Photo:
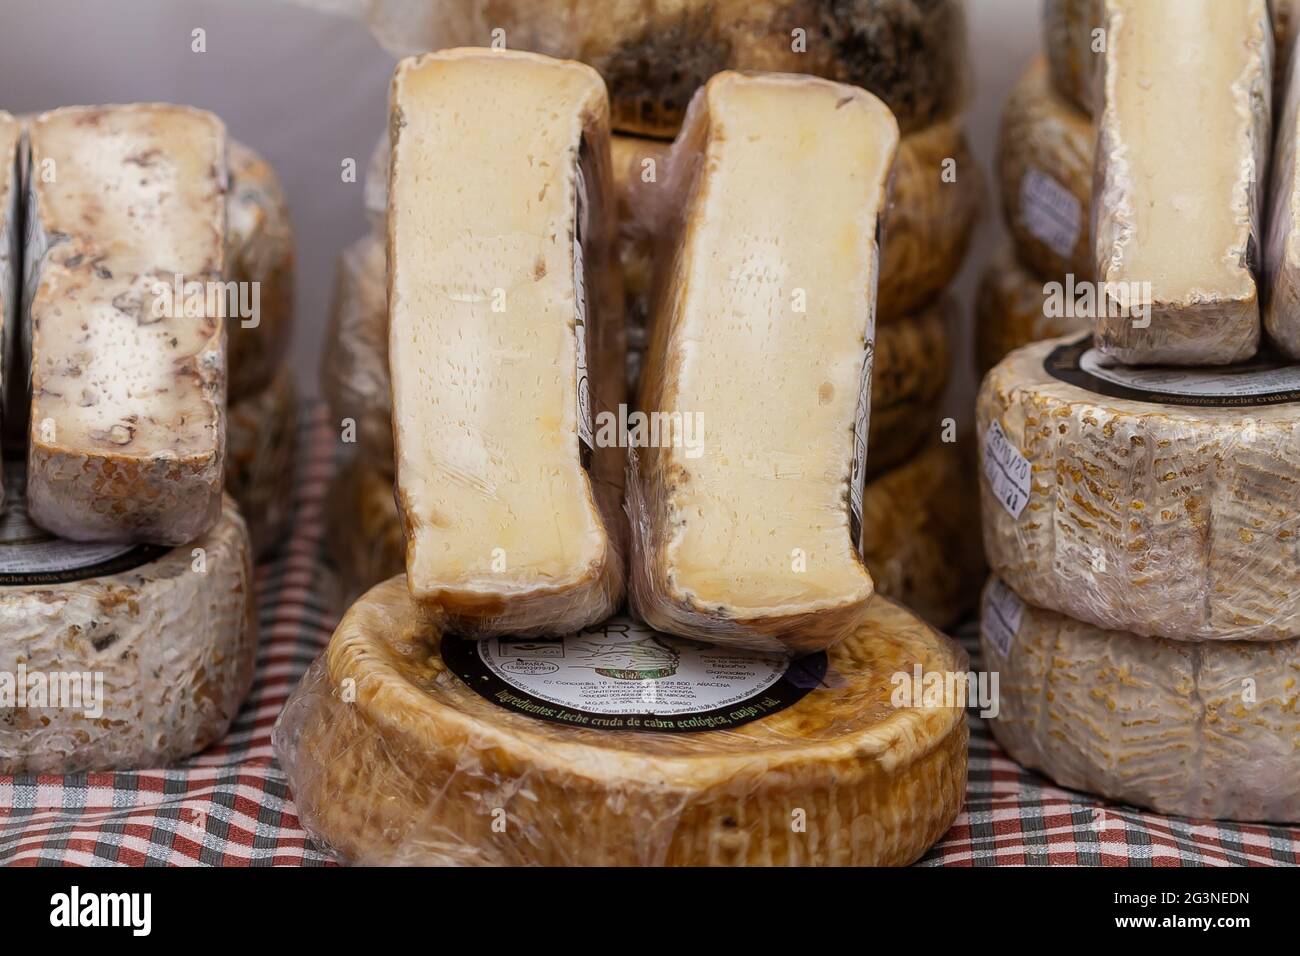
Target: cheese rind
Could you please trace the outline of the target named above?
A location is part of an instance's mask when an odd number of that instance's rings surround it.
[[[440,603],[459,633],[564,633],[605,618],[622,602],[624,576],[622,493],[624,450],[595,432],[606,414],[615,416],[624,396],[625,357],[604,87],[597,72],[581,64],[516,52],[464,49],[403,60],[393,76],[388,234],[390,346],[398,502],[406,534],[408,581],[417,600]]]
[[[10,399],[11,391],[18,398],[14,385],[18,313],[21,296],[22,275],[21,242],[21,218],[22,186],[19,150],[22,137],[22,125],[7,112],[0,111],[0,353],[3,357],[3,367],[0,371],[0,394],[3,398],[3,408],[0,412],[0,425],[6,438],[13,428],[12,417],[18,410]],[[3,507],[4,491],[0,483],[0,511]]]
[[[881,325],[876,329],[870,390],[871,400],[865,477],[872,478],[908,459],[941,429],[941,404],[949,379],[950,362],[949,329],[955,310],[953,300],[946,298],[914,315]]]
[[[0,672],[15,674],[24,668],[31,686],[33,675],[86,674],[102,682],[101,715],[75,707],[14,707],[0,723],[0,774],[63,773],[154,768],[173,764],[222,738],[251,687],[258,640],[250,548],[245,525],[232,501],[226,499],[219,522],[189,547],[176,548],[139,567],[106,576],[41,585],[0,587]],[[33,541],[32,550],[57,546]],[[202,549],[201,568],[194,549]]]
[[[268,387],[231,405],[228,412],[225,490],[236,502],[248,526],[254,553],[258,560],[272,553],[285,539],[291,519],[297,457],[298,400],[291,368],[282,368]]]
[[[179,545],[205,532],[220,517],[225,426],[226,378],[223,307],[215,302],[217,286],[225,292],[226,171],[224,127],[215,116],[185,106],[138,105],[60,109],[35,118],[29,126],[28,262],[24,311],[30,349],[31,402],[28,457],[28,506],[36,523],[71,541],[124,540]]]
[[[614,130],[669,139],[680,129],[691,96],[714,74],[726,70],[808,73],[864,88],[886,102],[905,130],[917,129],[958,111],[965,97],[967,83],[965,7],[961,0],[666,0],[611,0],[591,8],[565,0],[483,0],[444,6],[389,0],[370,0],[363,14],[382,45],[399,56],[452,46],[499,45],[587,62],[599,71],[608,87]],[[306,0],[320,6],[329,0]]]
[[[326,502],[326,538],[331,559],[340,583],[341,608],[345,609],[370,588],[403,572],[405,548],[391,477],[370,456],[358,455],[348,460],[331,481]]]
[[[285,192],[273,167],[257,152],[233,139],[229,141],[230,190],[227,199],[227,253],[233,278],[250,289],[255,282],[257,290],[257,317],[231,316],[227,322],[230,402],[236,402],[270,388],[284,356],[292,329],[295,273],[295,242]]]
[[[1265,257],[1265,281],[1268,292],[1264,317],[1264,325],[1270,339],[1280,350],[1293,359],[1300,359],[1300,151],[1296,148],[1300,135],[1300,71],[1295,71],[1291,77],[1281,109],[1273,158],[1269,227]]]
[[[1076,108],[1090,114],[1094,113],[1101,68],[1101,53],[1093,51],[1100,46],[1100,35],[1095,32],[1101,28],[1103,12],[1101,0],[1045,0],[1043,8],[1044,45],[1051,82],[1058,94],[1066,99]]]
[[[998,141],[997,168],[1004,220],[1013,239],[1017,257],[1043,278],[1059,279],[1072,272],[1079,280],[1091,279],[1095,269],[1091,236],[1091,208],[1095,137],[1093,122],[1052,90],[1042,58],[1033,61],[1015,86],[1003,112]]]
[[[975,353],[977,374],[981,377],[1013,351],[1031,343],[1076,333],[1086,333],[1091,327],[1091,317],[1068,314],[1064,293],[1067,287],[1061,282],[1044,282],[1018,261],[1011,244],[1000,248],[986,268],[977,290],[975,328]]]
[[[982,455],[981,490],[985,550],[992,570],[1027,601],[1101,627],[1181,640],[1282,640],[1300,635],[1300,510],[1300,422],[1295,403],[1243,408],[1178,406],[1110,397],[1060,380],[1044,370],[1045,359],[1063,340],[1051,340],[1016,350],[985,377],[976,405]],[[990,487],[988,435],[995,423],[1028,466],[1028,496],[1017,517],[1005,507]]]
[[[985,625],[980,636],[985,668],[999,673],[999,714],[989,723],[997,740],[1019,763],[1047,774],[1060,785],[1167,813],[1193,817],[1284,823],[1300,821],[1300,639],[1266,644],[1227,642],[1208,645],[1104,630],[1006,597],[1019,610],[1019,623],[1005,652],[997,631],[1006,626],[1006,611],[999,616],[990,606],[996,578],[985,592]]]
[[[831,645],[854,631],[872,594],[872,581],[861,562],[851,528],[850,504],[867,457],[864,406],[869,403],[878,251],[875,238],[899,134],[885,104],[860,90],[809,77],[724,73],[712,78],[694,102],[670,160],[669,185],[688,198],[668,237],[642,384],[640,408],[702,425],[697,448],[685,441],[635,450],[628,494],[634,553],[630,590],[632,611],[656,629],[710,642],[807,652]]]
[[[1266,0],[1104,0],[1107,36],[1098,137],[1093,215],[1096,278],[1106,285],[1109,308],[1100,309],[1095,325],[1100,349],[1128,364],[1222,365],[1248,359],[1259,349],[1260,307],[1255,273],[1260,266],[1260,214],[1271,138],[1272,32]]]
[[[440,652],[442,624],[435,611],[415,605],[400,577],[373,589],[346,613],[328,648],[290,698],[274,731],[275,749],[289,780],[300,817],[315,839],[352,863],[376,865],[901,865],[915,860],[949,827],[963,799],[968,734],[961,706],[897,707],[891,703],[894,673],[965,671],[964,653],[903,609],[877,597],[857,633],[827,654],[833,677],[785,709],[734,728],[692,733],[630,732],[564,725],[506,710],[476,693],[447,669]],[[791,809],[800,807],[806,828],[790,827]],[[344,680],[356,691],[352,704],[339,696]]]

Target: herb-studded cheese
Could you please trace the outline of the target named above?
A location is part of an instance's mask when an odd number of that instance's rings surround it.
[[[832,645],[857,629],[872,593],[872,581],[861,561],[858,520],[866,461],[878,248],[875,238],[899,136],[888,107],[867,92],[816,78],[728,73],[716,75],[696,98],[670,158],[669,186],[689,198],[665,242],[673,266],[662,278],[642,380],[641,409],[698,427],[699,441],[661,440],[638,450],[628,494],[635,552],[630,589],[632,609],[657,630],[719,643],[809,651]]]
[[[856,632],[832,650],[803,661],[676,640],[621,616],[559,641],[447,641],[438,611],[414,603],[401,577],[376,586],[345,614],[327,649],[292,695],[277,724],[273,738],[301,819],[316,839],[346,860],[363,865],[902,865],[917,859],[951,824],[964,796],[968,734],[961,702],[895,699],[895,675],[965,673],[965,654],[907,611],[877,596]],[[540,676],[563,673],[565,686],[547,686]]]
[[[999,713],[990,723],[996,739],[1019,763],[1047,774],[1060,785],[1166,813],[1197,817],[1280,823],[1300,821],[1300,639],[1264,644],[1229,642],[1209,644],[1146,637],[1097,627],[1027,604],[994,578],[986,589],[981,640],[985,668],[999,673]]]
[[[392,152],[388,217],[389,341],[398,501],[406,534],[408,582],[416,599],[438,603],[452,616],[448,626],[463,633],[563,633],[606,617],[621,604],[624,580],[622,491],[625,451],[604,426],[623,401],[625,368],[621,290],[617,269],[605,91],[598,74],[587,66],[524,53],[463,48],[404,60],[394,74],[391,108]]]
[[[1106,35],[1093,202],[1096,278],[1105,285],[1107,306],[1094,322],[1101,349],[1126,363],[1220,365],[1245,360],[1257,352],[1260,336],[1260,305],[1255,276],[1261,265],[1260,218],[1271,134],[1272,34],[1266,0],[1104,0]]]
[[[977,403],[985,548],[991,568],[1027,601],[1102,627],[1182,640],[1282,640],[1300,635],[1300,404],[1300,368],[1262,361],[1228,369],[1128,368],[1092,348],[1087,340],[1052,340],[1015,351],[985,377]]]
[[[36,117],[29,126],[25,318],[30,349],[31,402],[28,456],[28,504],[34,521],[67,539],[137,541],[174,545],[192,541],[220,516],[225,428],[226,374],[223,313],[226,309],[226,136],[221,122],[208,113],[176,105],[65,108]]]

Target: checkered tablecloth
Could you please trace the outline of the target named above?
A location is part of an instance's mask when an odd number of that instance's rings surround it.
[[[329,481],[339,459],[336,433],[326,425],[323,408],[315,406],[302,421],[293,528],[276,558],[257,568],[261,635],[257,676],[249,699],[223,742],[173,769],[63,776],[0,776],[0,863],[22,865],[320,865],[327,862],[300,827],[283,774],[274,760],[270,741],[273,724],[291,689],[327,640],[337,620],[332,604],[335,588],[326,557],[322,508]],[[1018,767],[997,747],[982,720],[971,717],[970,778],[965,808],[948,834],[921,862],[931,866],[1014,865],[1300,865],[1300,829],[1190,821],[1108,804],[1062,788]],[[978,645],[969,629],[959,635],[978,667]]]

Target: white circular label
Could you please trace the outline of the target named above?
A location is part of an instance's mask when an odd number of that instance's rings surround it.
[[[1300,365],[1261,361],[1210,369],[1161,366],[1126,366],[1094,347],[1087,350],[1079,359],[1079,368],[1097,379],[1140,391],[1194,397],[1214,398],[1258,396],[1300,389]]]

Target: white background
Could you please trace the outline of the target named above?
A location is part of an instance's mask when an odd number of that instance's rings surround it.
[[[338,251],[365,230],[360,183],[342,184],[339,167],[345,157],[355,158],[362,172],[385,123],[387,81],[393,62],[360,23],[300,8],[283,0],[0,0],[0,107],[16,114],[67,105],[160,100],[191,104],[212,110],[225,120],[232,134],[268,156],[286,184],[299,244],[298,315],[291,357],[300,384],[307,393],[317,393],[317,368]],[[975,87],[967,124],[979,161],[990,178],[989,204],[959,285],[961,328],[954,331],[958,388],[953,407],[964,427],[972,380],[969,340],[973,291],[980,270],[1003,235],[991,173],[1000,108],[1017,76],[1040,48],[1040,0],[967,0]],[[191,53],[191,30],[206,30],[207,53]]]

